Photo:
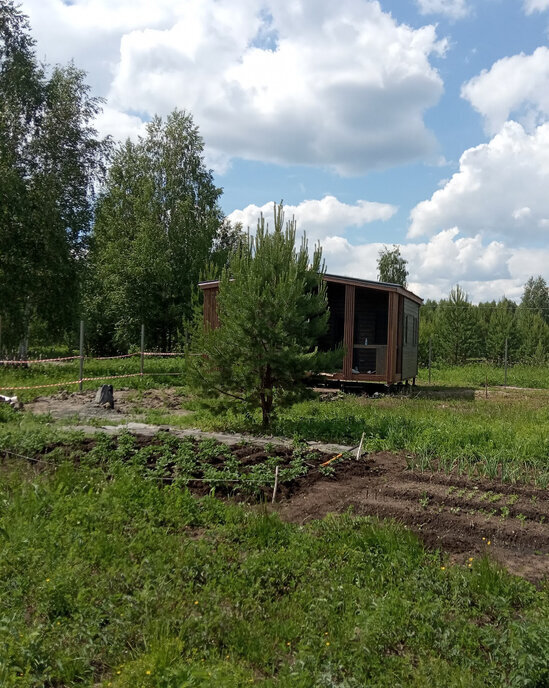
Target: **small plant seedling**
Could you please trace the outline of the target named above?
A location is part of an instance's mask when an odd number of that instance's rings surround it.
[[[519,498],[517,494],[512,494],[507,497],[507,502],[509,505],[513,505],[514,504],[518,501]]]
[[[336,474],[335,473],[335,468],[334,464],[329,464],[325,466],[319,466],[319,472],[322,476],[327,477],[331,477]]]
[[[522,525],[524,525],[527,517],[522,513],[518,513],[516,517],[520,522],[521,520]]]
[[[502,519],[509,517],[510,510],[509,509],[507,506],[504,506],[500,508],[501,512],[501,515]]]
[[[489,502],[492,503],[499,501],[503,496],[503,495],[498,493],[494,493],[493,495],[492,493],[488,499]]]
[[[423,492],[421,498],[420,496],[419,502],[422,507],[422,508],[426,509],[429,503],[429,498],[425,492]]]

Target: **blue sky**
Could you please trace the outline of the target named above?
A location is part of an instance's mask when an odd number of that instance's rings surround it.
[[[291,0],[24,0],[21,7],[30,16],[39,56],[51,64],[72,59],[86,71],[94,93],[108,99],[97,128],[119,139],[138,136],[148,118],[179,107],[191,111],[205,140],[207,163],[214,169],[216,182],[223,187],[222,208],[232,219],[253,226],[260,211],[268,213],[273,201],[282,199],[311,239],[322,241],[328,271],[375,279],[377,254],[382,245],[398,243],[409,264],[411,288],[423,297],[440,298],[459,282],[475,301],[506,296],[519,300],[525,280],[533,273],[549,278],[549,0]]]

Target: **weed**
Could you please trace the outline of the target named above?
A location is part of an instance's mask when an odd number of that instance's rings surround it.
[[[96,445],[96,462],[78,465],[64,462],[57,470],[28,475],[23,469],[4,470],[0,489],[2,549],[0,556],[0,594],[3,622],[0,626],[0,683],[4,688],[91,685],[137,688],[220,685],[235,688],[255,682],[267,686],[385,686],[389,675],[393,685],[500,686],[502,675],[509,685],[544,685],[549,657],[547,642],[548,592],[512,577],[487,560],[475,561],[471,569],[441,563],[438,555],[425,550],[407,529],[346,513],[302,526],[284,523],[274,514],[253,511],[209,497],[199,498],[162,481],[149,480],[142,461],[132,461],[143,448],[124,446],[130,460],[108,460],[117,451],[103,438]],[[166,442],[164,458],[178,454],[181,471],[189,463],[189,440],[179,445]],[[267,462],[270,472],[280,459],[270,456]],[[235,462],[229,471],[242,470]],[[211,467],[223,472],[223,463]]]

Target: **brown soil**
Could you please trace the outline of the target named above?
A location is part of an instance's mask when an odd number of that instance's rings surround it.
[[[407,470],[404,456],[379,452],[357,462],[349,461],[339,466],[334,479],[317,479],[305,485],[289,499],[279,504],[277,510],[284,519],[300,523],[352,509],[353,514],[395,519],[411,528],[427,546],[448,552],[450,561],[464,562],[487,553],[513,573],[535,581],[549,577],[549,503],[547,491],[535,488],[467,478],[439,473],[420,473]]]
[[[547,491],[524,485],[514,485],[482,479],[473,480],[463,476],[407,470],[405,456],[386,452],[364,456],[359,460],[348,458],[332,462],[333,474],[328,477],[319,466],[334,455],[307,450],[303,458],[309,470],[306,475],[279,485],[276,504],[273,508],[286,520],[301,523],[351,509],[354,514],[395,519],[415,532],[427,546],[447,552],[451,562],[467,563],[470,558],[488,554],[513,573],[534,581],[549,579],[549,501]],[[229,452],[239,459],[242,473],[274,456],[279,457],[281,467],[288,466],[294,453],[287,446],[266,447],[250,444],[239,444],[223,449],[217,457],[213,452],[207,462],[221,470]],[[272,487],[263,487],[259,493],[242,492],[238,484],[228,482],[216,485],[216,495],[230,497],[239,501],[271,501]],[[54,450],[76,458],[95,447],[96,438],[86,438],[80,446],[48,447],[36,458],[47,461],[49,453]],[[213,485],[203,480],[200,468],[189,486],[196,495],[207,494]],[[137,447],[152,446],[161,442],[165,432],[151,437],[138,436]],[[174,475],[173,467],[168,466],[164,480],[171,481]],[[149,468],[154,468],[156,460],[152,451],[148,461]]]
[[[184,415],[192,413],[181,408],[182,400],[179,389],[171,388],[162,388],[139,391],[118,389],[114,391],[115,406],[113,410],[94,405],[95,391],[75,392],[71,393],[64,391],[54,395],[39,397],[33,401],[25,404],[24,409],[35,414],[48,414],[57,419],[63,419],[75,417],[82,419],[98,418],[100,419],[118,421],[128,416],[138,416],[152,409],[161,409],[173,415]]]

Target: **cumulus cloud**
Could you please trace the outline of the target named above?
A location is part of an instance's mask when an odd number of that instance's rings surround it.
[[[526,281],[531,274],[540,274],[549,280],[549,249],[532,251],[507,247],[501,242],[484,242],[480,236],[462,237],[455,228],[438,233],[427,242],[400,244],[401,253],[408,262],[409,275],[408,288],[423,298],[439,299],[446,297],[453,286],[459,282],[474,302],[500,299],[502,296],[519,301]],[[378,243],[352,244],[344,237],[335,236],[324,239],[322,244],[328,272],[366,279],[377,279],[377,257],[384,244]]]
[[[295,217],[299,231],[304,231],[312,240],[321,239],[338,234],[342,234],[347,227],[360,227],[368,223],[378,220],[388,220],[397,212],[397,208],[392,205],[362,200],[357,201],[354,205],[343,203],[333,196],[328,195],[319,200],[306,200],[297,205],[284,205],[285,219]],[[253,230],[260,215],[263,214],[270,227],[273,228],[273,202],[268,202],[262,206],[250,205],[243,209],[233,211],[228,217],[233,223],[239,222]]]
[[[486,128],[492,134],[498,131],[511,116],[519,121],[530,131],[549,117],[549,48],[540,46],[530,55],[521,54],[503,58],[494,63],[489,70],[484,70],[462,86],[461,95],[484,117]]]
[[[420,203],[412,210],[408,237],[429,236],[457,226],[461,233],[475,236],[480,233],[497,238],[505,237],[509,243],[546,240],[548,236],[549,214],[549,123],[538,126],[532,134],[528,134],[521,125],[515,122],[507,122],[499,133],[487,143],[466,150],[461,157],[459,171],[440,189],[434,192],[431,198]]]
[[[100,136],[104,137],[110,135],[116,140],[123,140],[127,138],[136,141],[140,135],[144,137],[146,125],[141,118],[121,112],[112,108],[107,105],[96,119],[95,124]]]
[[[527,14],[531,14],[536,11],[542,12],[543,11],[549,9],[549,0],[524,0],[524,7]]]
[[[431,283],[453,284],[457,282],[510,279],[511,274],[507,263],[513,253],[502,243],[493,241],[485,245],[479,235],[472,237],[460,237],[457,229],[453,228],[439,233],[426,242],[401,244],[400,251],[409,264],[410,280],[416,284]],[[333,236],[323,241],[324,254],[328,264],[329,271],[335,268],[343,273],[369,279],[375,279],[378,253],[384,244],[376,243],[354,245],[342,236]]]
[[[24,0],[24,11],[29,11],[40,54],[53,63],[71,58],[90,72],[90,83],[109,99],[109,107],[122,113],[166,114],[175,107],[191,110],[210,149],[226,164],[232,156],[278,163],[325,166],[347,175],[419,159],[436,159],[437,142],[422,120],[425,110],[437,103],[443,88],[441,77],[429,60],[444,53],[447,41],[438,39],[434,25],[414,29],[399,23],[374,0],[303,0],[292,2],[245,0],[159,0],[73,0],[70,5],[58,0]]]
[[[445,297],[457,282],[467,291],[474,302],[497,299],[505,296],[519,301],[525,282],[531,274],[541,274],[549,280],[549,249],[514,248],[503,241],[487,240],[479,233],[465,237],[455,226],[436,233],[426,241],[404,243],[400,245],[401,254],[408,262],[410,289],[424,298],[440,299]],[[349,204],[342,203],[332,196],[327,196],[320,200],[305,201],[297,206],[285,206],[286,218],[296,217],[299,229],[306,230],[308,237],[313,240],[320,239],[328,273],[373,280],[377,280],[377,261],[379,252],[386,244],[379,242],[352,243],[344,234],[347,227],[360,227],[371,221],[388,219],[396,211],[395,207],[365,201]],[[233,222],[239,221],[253,230],[261,212],[272,227],[272,202],[261,206],[253,205],[243,209],[233,211],[229,216]]]
[[[458,19],[462,18],[468,14],[470,10],[467,0],[416,0],[419,10],[421,14],[442,14],[454,19]]]

